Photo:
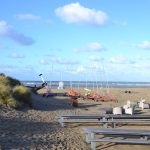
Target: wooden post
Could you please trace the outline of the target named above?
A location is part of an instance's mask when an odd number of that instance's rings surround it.
[[[60,120],[61,126],[64,127],[64,117],[61,117]]]
[[[105,122],[103,123],[103,127],[106,128],[108,127],[108,123],[106,121],[105,123],[106,120],[105,115],[102,120]],[[108,122],[108,119],[107,120]]]
[[[112,116],[112,127],[115,128],[116,128],[116,122],[115,124],[114,120]]]
[[[96,150],[96,142],[95,141],[91,141],[91,148],[92,150]],[[90,140],[94,139],[94,134],[95,133],[91,132],[91,139]]]
[[[91,137],[90,133],[87,133],[85,134],[86,138],[86,142],[89,143],[90,143],[90,139]]]

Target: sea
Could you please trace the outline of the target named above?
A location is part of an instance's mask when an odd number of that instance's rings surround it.
[[[72,87],[89,88],[93,88],[97,87],[102,88],[109,88],[107,87],[112,88],[110,87],[115,88],[143,88],[150,87],[150,82],[118,82],[108,81],[110,82],[102,81],[96,81],[98,82],[90,81],[79,81],[81,82],[77,81],[62,81],[61,82],[63,82],[63,87],[65,88]],[[34,87],[35,85],[38,86],[39,86],[44,82],[40,81],[21,81],[23,85],[28,86]],[[48,87],[52,88],[56,88],[58,87],[60,83],[60,81],[47,81],[47,83]]]

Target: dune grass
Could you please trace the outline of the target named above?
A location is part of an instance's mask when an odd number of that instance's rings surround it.
[[[19,108],[25,105],[27,105],[31,106],[31,92],[27,87],[23,86],[22,86],[20,81],[11,77],[4,75],[6,74],[1,73],[0,76],[0,105],[4,105],[8,107],[17,108]]]

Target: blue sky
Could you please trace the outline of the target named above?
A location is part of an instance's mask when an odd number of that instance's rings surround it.
[[[21,80],[40,80],[38,74],[43,73],[43,77],[47,80],[88,80],[129,81],[150,81],[150,21],[149,17],[150,11],[150,1],[146,0],[80,0],[76,1],[72,0],[20,0],[0,0],[0,72]]]

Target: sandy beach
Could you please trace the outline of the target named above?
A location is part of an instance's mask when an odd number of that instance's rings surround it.
[[[150,88],[132,88],[128,89],[124,88],[113,88],[109,91],[118,98],[118,103],[112,102],[95,102],[91,100],[85,100],[79,99],[79,107],[75,108],[71,106],[71,98],[62,96],[59,93],[59,96],[45,98],[41,96],[43,91],[40,91],[38,95],[32,95],[33,103],[33,108],[25,108],[20,110],[16,110],[4,107],[0,107],[0,148],[4,150],[14,149],[21,150],[31,149],[32,150],[46,150],[44,149],[53,150],[90,150],[90,146],[85,141],[85,137],[82,132],[84,127],[79,125],[73,126],[61,127],[56,117],[62,114],[98,114],[102,113],[99,109],[106,108],[110,108],[126,104],[127,100],[134,101],[136,102],[141,100],[143,97],[146,101],[150,103]],[[109,143],[98,143],[97,150],[127,150],[125,149],[132,150],[149,150],[150,146],[140,145],[125,145]],[[150,130],[150,127],[146,125],[125,125],[123,126],[119,126],[119,128],[145,129]],[[137,113],[140,114],[150,114],[150,109],[144,110],[138,110]],[[64,90],[58,91],[53,89],[52,92],[57,92],[62,93],[66,91]],[[125,93],[126,90],[130,90],[132,93]]]

